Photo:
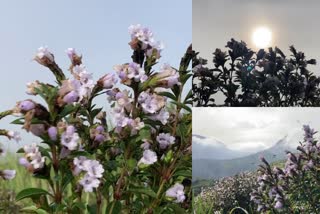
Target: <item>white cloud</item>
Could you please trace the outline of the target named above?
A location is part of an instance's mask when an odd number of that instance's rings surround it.
[[[302,124],[309,124],[318,131],[320,127],[320,120],[314,115],[320,115],[320,109],[314,108],[193,108],[193,133],[218,139],[225,144],[229,148],[235,150],[240,150],[244,151],[248,150],[253,151],[259,151],[272,146],[279,140],[286,136],[290,143],[297,145],[303,138]]]

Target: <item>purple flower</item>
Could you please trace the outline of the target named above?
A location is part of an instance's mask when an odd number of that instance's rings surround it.
[[[164,125],[166,125],[170,116],[169,112],[167,111],[163,108],[164,109],[160,109],[162,110],[157,114],[149,116],[149,117],[151,120],[155,120],[159,121]]]
[[[71,151],[74,150],[76,150],[78,146],[78,142],[80,139],[79,135],[75,131],[75,130],[74,126],[70,126],[72,125],[68,126],[65,132],[61,135],[61,144],[63,145]]]
[[[283,207],[283,203],[280,201],[276,201],[274,208],[278,209],[282,209]]]
[[[19,103],[19,109],[23,112],[27,112],[34,109],[36,106],[36,104],[31,100],[26,100]]]
[[[92,177],[87,174],[79,181],[79,184],[83,186],[85,192],[93,192],[93,188],[98,188],[100,183],[100,180],[94,177]]]
[[[12,180],[16,175],[16,171],[14,170],[3,170],[1,171],[0,172],[0,177],[1,177],[5,180]]]
[[[85,168],[84,164],[87,159],[86,157],[82,156],[78,157],[75,157],[73,161],[74,166],[73,173],[75,176],[79,174],[80,172],[85,170]]]
[[[171,145],[175,143],[175,137],[172,136],[168,133],[161,133],[156,137],[158,138],[156,138],[159,144],[160,144],[160,148],[162,149],[166,149],[169,145]]]
[[[54,63],[54,57],[52,53],[50,53],[47,47],[42,47],[38,48],[38,50],[34,59],[40,64],[42,65],[47,66]]]
[[[186,198],[184,192],[184,186],[178,183],[175,184],[175,185],[166,191],[166,196],[171,198],[175,198],[176,199],[175,202],[178,203],[182,203],[185,199]]]
[[[15,131],[8,131],[7,133],[7,137],[11,140],[12,139],[16,141],[17,142],[21,141],[20,133]]]
[[[77,54],[74,48],[68,48],[66,51],[67,54],[70,60],[73,61],[74,57],[78,55]]]
[[[98,161],[94,160],[87,160],[83,162],[84,169],[90,177],[99,178],[101,178],[103,175],[104,170],[103,167]]]
[[[139,95],[138,100],[138,102],[141,104],[142,108],[145,113],[153,114],[159,111],[160,109],[164,107],[166,103],[166,99],[162,96],[160,96],[156,94],[151,94],[147,92],[143,92]]]
[[[107,74],[105,75],[99,79],[98,83],[100,86],[101,87],[105,89],[110,89],[116,84],[118,80],[116,78],[115,74]]]
[[[169,65],[167,64],[166,64],[162,66],[159,72],[159,73],[156,74],[155,77],[158,81],[160,86],[162,87],[169,88],[173,87],[175,85],[180,85],[179,78],[180,77],[178,72]]]
[[[153,164],[153,163],[157,162],[157,155],[154,151],[150,150],[145,150],[143,153],[143,157],[139,160],[138,165],[142,164],[149,165]]]
[[[145,73],[144,69],[141,68],[139,64],[133,62],[131,63],[122,65],[118,65],[114,66],[114,70],[118,73],[119,78],[120,78],[122,83],[127,85],[131,85],[133,79],[136,82],[142,82],[146,81],[148,77],[145,74]]]
[[[79,95],[76,91],[72,91],[70,92],[64,96],[63,101],[68,104],[71,104],[78,101],[79,99]]]
[[[34,81],[36,82],[27,83],[27,89],[26,93],[30,95],[37,95],[38,93],[37,94],[36,89],[38,89],[42,86],[41,85],[39,81]]]
[[[50,138],[52,141],[56,141],[57,139],[58,132],[57,128],[52,126],[52,128],[51,126],[48,130],[48,134]]]

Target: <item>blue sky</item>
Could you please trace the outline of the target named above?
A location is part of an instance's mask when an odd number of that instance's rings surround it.
[[[36,80],[52,83],[54,79],[49,71],[32,60],[38,47],[46,45],[54,53],[56,62],[66,71],[70,63],[64,51],[70,47],[76,48],[77,52],[82,53],[84,63],[89,71],[94,74],[95,79],[112,70],[113,65],[129,62],[132,51],[128,45],[130,39],[127,29],[129,25],[138,23],[151,28],[155,35],[156,39],[164,42],[165,46],[160,63],[169,63],[173,66],[177,66],[183,53],[192,40],[192,0],[178,0],[150,1],[146,0],[132,1],[104,1],[100,0],[90,1],[65,1],[61,0],[49,1],[24,1],[13,0],[0,2],[0,61],[1,65],[0,104],[0,111],[13,107],[16,101],[29,97],[25,94],[26,83]],[[0,128],[20,129],[19,127],[6,125],[10,120],[6,119],[0,122]],[[25,141],[35,141],[29,136],[23,135],[25,143],[31,143]],[[105,98],[100,98],[99,102],[104,102]]]

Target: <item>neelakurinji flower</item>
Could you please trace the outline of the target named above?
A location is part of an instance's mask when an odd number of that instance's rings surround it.
[[[116,78],[115,74],[110,74],[110,73],[105,75],[99,79],[97,84],[102,88],[106,89],[110,89],[116,84],[118,80]]]
[[[175,202],[178,203],[182,203],[185,199],[186,198],[184,192],[184,186],[182,184],[176,183],[173,187],[169,188],[166,192],[166,196],[171,198],[175,198],[176,199]]]
[[[92,192],[93,188],[97,188],[99,186],[100,182],[99,178],[102,178],[104,170],[103,166],[96,160],[91,160],[86,158],[82,156],[74,158],[73,163],[74,164],[73,171],[74,176],[78,176],[81,172],[85,172],[85,174],[81,180],[79,182],[80,185],[83,186],[85,192]]]
[[[92,139],[97,142],[100,143],[101,143],[110,139],[109,135],[105,130],[103,127],[103,126],[100,125],[95,128],[91,128],[90,131],[90,135],[91,139]]]
[[[52,141],[56,141],[58,136],[58,129],[56,127],[52,126],[48,129],[48,134],[50,138]]]
[[[164,64],[160,69],[160,71],[154,75],[154,78],[157,79],[157,86],[163,87],[166,88],[171,88],[175,85],[179,85],[181,84],[179,81],[180,76],[178,72],[169,65],[168,64]]]
[[[21,141],[21,137],[19,132],[13,131],[7,131],[7,137],[11,140],[12,139],[16,141],[17,142]]]
[[[18,112],[26,113],[27,112],[32,110],[36,107],[36,103],[34,101],[27,99],[29,100],[26,100],[22,101],[17,104]]]
[[[142,164],[146,165],[150,165],[158,161],[157,155],[154,151],[147,149],[148,150],[144,150],[143,155],[143,157],[139,160],[138,165]]]
[[[128,30],[132,40],[130,43],[130,45],[133,49],[137,49],[137,42],[140,41],[142,45],[141,44],[141,49],[143,49],[143,50],[148,48],[148,46],[152,46],[155,42],[152,31],[148,28],[143,27],[139,24],[135,25],[133,25],[129,26]]]
[[[131,36],[131,40],[129,44],[133,50],[137,50],[139,49],[144,50],[147,57],[155,56],[156,59],[159,59],[161,57],[160,54],[164,47],[163,43],[160,41],[156,41],[153,35],[153,33],[149,28],[143,27],[139,24],[135,25],[133,25],[129,26],[128,30]]]
[[[120,78],[122,83],[127,85],[131,85],[132,83],[132,81],[137,82],[142,82],[146,81],[148,77],[147,76],[145,73],[144,69],[138,64],[134,62],[131,62],[131,63],[120,65],[118,65],[114,66],[114,70],[118,73],[119,78]]]
[[[30,145],[25,145],[23,148],[25,153],[24,157],[19,159],[19,163],[25,167],[29,169],[28,170],[33,172],[35,170],[43,168],[45,161],[45,157],[42,157],[41,152],[40,154],[39,147],[34,143]]]
[[[38,93],[37,94],[36,89],[40,89],[41,85],[39,81],[37,79],[36,81],[27,83],[27,89],[26,93],[29,95],[37,95]]]
[[[160,146],[160,149],[165,149],[169,146],[175,143],[175,137],[170,135],[169,133],[161,133],[156,137],[158,138],[156,138]]]
[[[82,58],[81,54],[80,57],[75,50],[74,48],[68,48],[66,51],[67,54],[69,58],[70,59],[73,66],[82,64],[81,60]]]
[[[67,126],[65,131],[61,136],[61,144],[66,147],[69,151],[76,150],[78,147],[78,145],[80,138],[78,134],[79,133],[76,133],[75,127],[71,125]]]
[[[101,178],[103,174],[104,170],[102,165],[96,160],[85,160],[83,164],[84,167],[83,168],[87,173],[90,177]]]
[[[143,92],[139,95],[138,100],[138,102],[141,104],[142,108],[145,113],[153,114],[157,112],[166,105],[166,101],[165,97],[157,95],[158,94],[153,93],[153,94],[147,92]]]
[[[52,53],[50,53],[47,47],[40,47],[38,50],[34,59],[40,64],[46,66],[50,65],[54,63],[54,57]]]
[[[16,175],[16,171],[14,170],[0,170],[0,177],[1,177],[5,180],[12,180]]]
[[[162,108],[159,113],[148,116],[151,120],[159,121],[164,125],[166,125],[168,121],[168,120],[170,117],[170,113],[163,108]]]
[[[86,174],[79,182],[80,186],[81,184],[85,192],[93,192],[94,187],[95,188],[98,188],[100,183],[100,180],[94,177],[89,176],[91,175]]]
[[[84,164],[86,160],[89,160],[84,156],[78,156],[80,157],[75,157],[73,161],[73,165],[74,165],[73,171],[72,171],[75,176],[79,175],[79,174],[82,170],[83,172],[85,168]]]

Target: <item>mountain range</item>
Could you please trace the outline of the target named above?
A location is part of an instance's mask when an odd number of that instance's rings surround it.
[[[228,176],[232,176],[240,172],[256,170],[261,162],[260,158],[264,157],[269,163],[285,159],[286,155],[286,151],[291,151],[296,148],[294,148],[286,136],[275,143],[274,145],[267,149],[251,154],[246,154],[243,152],[234,151],[229,149],[221,142],[211,138],[207,138],[199,135],[193,135],[193,167],[192,165],[193,180],[204,179],[216,179]],[[214,145],[209,145],[211,141]]]

